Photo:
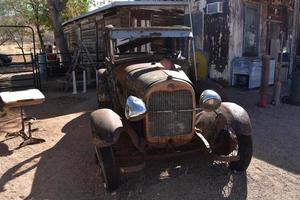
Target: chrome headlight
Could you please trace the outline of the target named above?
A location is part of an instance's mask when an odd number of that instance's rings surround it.
[[[128,120],[133,121],[137,121],[143,119],[147,111],[146,107],[144,103],[141,99],[138,98],[133,96],[129,96],[127,99],[125,109],[125,115]]]
[[[219,95],[219,94],[212,90],[204,90],[200,96],[200,108],[201,108],[206,111],[213,111],[217,110],[220,106],[222,101],[220,96]]]

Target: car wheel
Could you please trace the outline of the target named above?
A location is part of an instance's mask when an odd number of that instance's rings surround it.
[[[243,135],[237,134],[238,146],[238,156],[240,157],[239,161],[237,161],[229,163],[229,165],[232,170],[241,171],[245,171],[248,167],[250,163],[252,156],[252,137],[250,136]]]
[[[100,165],[101,170],[104,183],[104,186],[107,190],[112,191],[117,189],[119,184],[120,176],[120,170],[118,166],[117,165],[114,155],[112,147],[107,147],[101,148],[95,147],[95,149],[99,165]]]

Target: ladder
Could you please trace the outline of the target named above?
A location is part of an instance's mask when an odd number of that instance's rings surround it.
[[[77,93],[77,92],[76,88],[74,91],[74,81],[75,81],[75,87],[76,85],[76,80],[74,80],[76,70],[80,69],[85,72],[88,72],[89,72],[89,69],[91,65],[92,67],[93,61],[93,60],[90,53],[84,44],[81,40],[79,40],[75,47],[74,52],[72,56],[71,66],[69,68],[66,74],[66,78],[65,82],[64,91],[67,91],[72,84],[73,86],[73,93]],[[85,55],[85,58],[87,58],[87,60],[83,60],[81,55]],[[89,73],[88,73],[88,75],[89,77]]]

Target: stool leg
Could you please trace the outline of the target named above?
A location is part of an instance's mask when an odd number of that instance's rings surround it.
[[[26,135],[25,124],[25,116],[24,109],[21,105],[20,109],[21,121],[22,128],[19,132],[19,134],[24,140],[28,139],[28,136]]]
[[[31,125],[33,123],[29,122],[28,125],[28,130],[29,138],[32,138],[32,134]]]
[[[20,110],[21,117],[22,129],[21,130],[25,132],[25,121],[24,120],[25,116],[23,107],[21,105]]]
[[[44,139],[36,138],[32,137],[32,130],[31,128],[32,122],[28,122],[28,138],[23,141],[19,146],[20,147],[22,147],[28,145],[36,144],[41,143],[46,141]]]
[[[24,140],[28,139],[28,138],[25,132],[25,116],[23,107],[21,105],[20,109],[21,125],[22,126],[21,130],[20,130],[16,132],[11,133],[7,133],[5,137],[7,138],[10,137],[15,137],[19,136],[23,138]]]

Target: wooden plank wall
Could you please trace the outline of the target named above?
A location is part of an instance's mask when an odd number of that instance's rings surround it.
[[[108,10],[96,14],[82,19],[75,23],[71,23],[64,26],[64,30],[65,36],[70,50],[72,53],[74,49],[72,43],[76,42],[81,39],[84,44],[88,49],[95,63],[98,61],[102,62],[104,59],[103,53],[104,49],[103,40],[103,32],[106,25],[113,25],[117,27],[126,27],[143,26],[147,24],[144,21],[151,21],[147,25],[154,26],[161,26],[184,25],[184,6],[172,6],[174,7],[166,6],[146,6],[136,6],[134,7],[121,7]],[[78,36],[78,27],[80,30],[80,36]],[[97,47],[99,52],[97,56],[97,54]]]

